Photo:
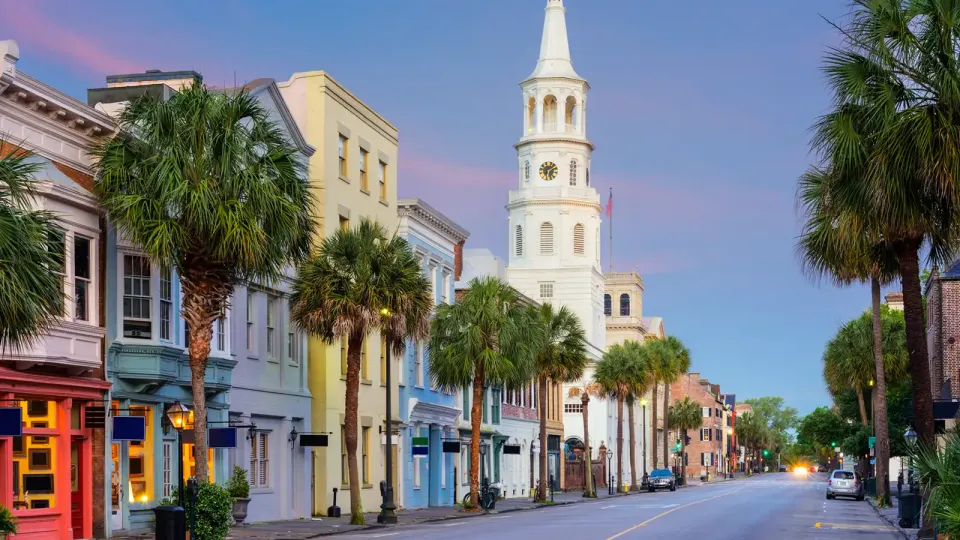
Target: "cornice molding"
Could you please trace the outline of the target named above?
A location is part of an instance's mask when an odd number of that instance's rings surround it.
[[[542,199],[530,199],[511,202],[504,207],[508,210],[522,208],[526,206],[575,206],[585,208],[589,208],[597,211],[601,211],[603,207],[598,203],[559,198],[546,198]]]
[[[544,143],[559,142],[579,144],[589,147],[591,152],[595,150],[596,146],[589,139],[570,137],[560,133],[551,133],[549,134],[539,134],[523,138],[513,145],[517,151],[526,146],[536,143]]]
[[[467,230],[461,227],[444,215],[419,199],[400,199],[397,204],[399,218],[407,217],[415,220],[444,236],[449,241],[455,245],[468,239],[470,234]]]

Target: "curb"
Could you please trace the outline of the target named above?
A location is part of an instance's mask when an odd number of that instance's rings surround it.
[[[868,504],[880,518],[894,529],[906,540],[913,540],[913,537],[904,529],[899,526],[899,524],[885,516],[881,510],[871,498],[867,499]]]

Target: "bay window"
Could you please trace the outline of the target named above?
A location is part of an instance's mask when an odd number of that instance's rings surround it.
[[[124,338],[145,339],[152,339],[152,330],[150,285],[151,269],[149,261],[145,256],[129,255],[124,255],[123,262],[124,289],[123,296],[123,334]]]
[[[161,340],[167,341],[171,340],[172,315],[173,311],[172,306],[172,287],[171,270],[167,268],[160,269],[160,327],[159,332]]]
[[[91,274],[91,243],[90,239],[78,236],[74,236],[74,243],[73,255],[74,263],[74,281],[75,315],[76,320],[85,321],[89,321]]]

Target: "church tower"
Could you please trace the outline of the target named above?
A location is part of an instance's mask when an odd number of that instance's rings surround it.
[[[591,184],[590,163],[593,146],[586,133],[588,83],[574,71],[569,50],[563,0],[547,0],[539,59],[533,73],[521,83],[523,110],[523,134],[515,145],[518,156],[518,189],[509,191],[509,251],[508,280],[518,290],[537,301],[566,306],[577,314],[587,334],[592,356],[598,357],[605,344],[605,322],[603,314],[604,279],[600,268],[600,243],[601,207],[598,193]]]

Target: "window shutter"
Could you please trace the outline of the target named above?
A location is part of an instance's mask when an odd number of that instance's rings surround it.
[[[554,239],[553,228],[552,224],[550,222],[546,222],[541,225],[540,232],[540,252],[544,255],[549,255],[553,254]]]
[[[569,186],[577,186],[577,169],[578,165],[576,160],[572,159],[570,162],[569,171]]]
[[[584,255],[585,251],[584,228],[583,224],[577,223],[574,228],[573,242],[574,246],[574,254],[579,255]]]
[[[522,256],[523,252],[523,234],[521,225],[517,225],[515,235],[515,253],[517,257]]]

